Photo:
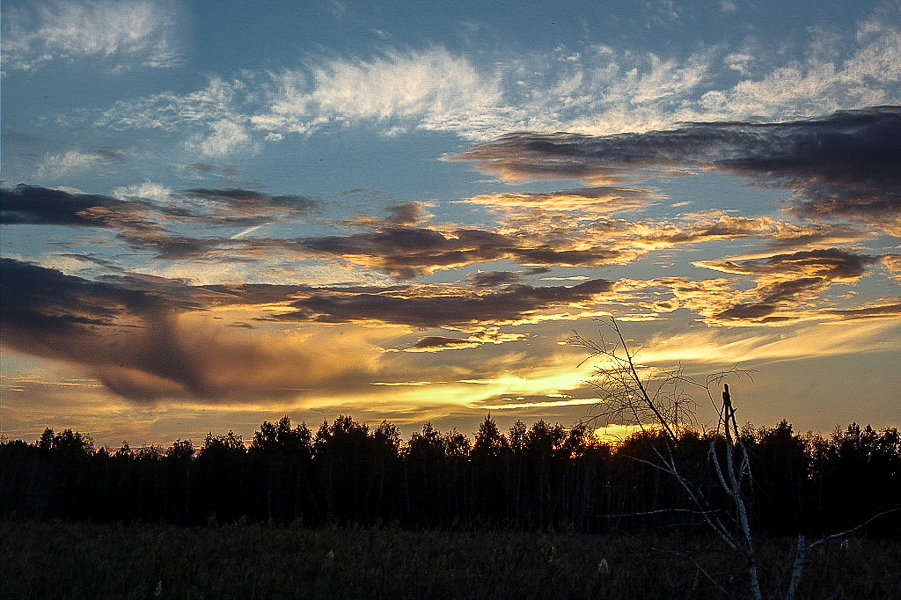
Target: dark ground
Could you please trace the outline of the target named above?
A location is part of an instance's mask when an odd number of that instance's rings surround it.
[[[183,598],[187,599],[324,598],[442,598],[463,599],[596,598],[707,598],[742,597],[743,575],[718,545],[682,536],[608,534],[596,536],[565,532],[543,533],[508,531],[409,531],[394,527],[353,527],[317,529],[236,524],[191,528],[152,524],[107,525],[64,522],[18,522],[0,521],[2,552],[2,584],[0,598],[18,599],[85,598]],[[901,542],[854,538],[844,542],[829,542],[812,553],[799,590],[799,599],[898,599],[901,588]],[[763,589],[772,593],[784,588],[791,562],[791,540],[768,540],[761,545]],[[690,561],[658,550],[685,551],[693,548],[692,555],[727,588],[728,596],[716,590]]]

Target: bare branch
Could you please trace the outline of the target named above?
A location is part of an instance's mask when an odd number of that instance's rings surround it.
[[[901,506],[896,506],[882,511],[872,516],[854,527],[841,532],[835,533],[822,538],[804,547],[808,550],[812,549],[826,542],[836,539],[846,537],[862,529],[882,517],[893,513],[901,511]]]

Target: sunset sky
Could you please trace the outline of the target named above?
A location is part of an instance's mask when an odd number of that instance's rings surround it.
[[[569,426],[597,411],[584,349],[565,343],[573,333],[598,337],[598,316],[615,315],[646,370],[677,365],[697,376],[738,365],[755,373],[731,385],[741,422],[772,426],[784,417],[799,431],[828,431],[854,420],[880,427],[901,424],[901,2],[808,1],[406,2],[139,0],[2,1],[2,217],[0,434],[33,442],[46,426],[90,433],[100,445],[161,443],[233,430],[249,439],[261,422],[286,416],[313,426],[344,413],[371,424],[388,418],[407,436],[427,421],[471,435],[489,410],[501,427],[542,418]]]

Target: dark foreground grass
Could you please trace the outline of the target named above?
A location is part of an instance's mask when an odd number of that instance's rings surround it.
[[[280,528],[239,524],[194,528],[147,524],[105,525],[58,522],[25,523],[5,521],[0,522],[2,546],[2,598],[28,599],[71,598],[197,599],[318,598],[466,599],[593,598],[722,598],[727,596],[713,588],[690,562],[655,550],[649,546],[672,551],[689,550],[726,585],[730,597],[741,597],[742,574],[717,547],[702,548],[703,541],[677,536],[585,535],[566,533],[408,531],[393,527],[354,527],[314,530],[297,527]],[[843,546],[837,542],[813,552],[801,587],[800,599],[896,598],[901,586],[901,542],[853,539]],[[764,585],[773,590],[787,578],[789,541],[778,540],[763,544]]]

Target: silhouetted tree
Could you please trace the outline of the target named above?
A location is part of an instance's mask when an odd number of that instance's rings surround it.
[[[505,512],[510,483],[508,479],[509,474],[510,450],[506,437],[500,431],[489,412],[479,426],[470,453],[473,472],[473,512],[489,522],[501,522],[510,519],[511,515]]]
[[[230,430],[226,435],[215,435],[208,433],[199,451],[194,465],[196,486],[193,497],[199,509],[211,521],[218,519],[229,521],[244,517],[245,496],[247,489],[245,463],[246,448],[241,437]]]
[[[445,486],[447,474],[445,461],[446,455],[446,444],[439,430],[435,429],[430,421],[423,425],[421,432],[414,432],[404,450],[408,502],[408,507],[415,520],[434,525],[440,522],[445,512],[446,493]]]
[[[746,439],[751,461],[751,467],[755,476],[754,485],[755,489],[756,525],[758,529],[765,530],[777,535],[795,535],[799,524],[805,521],[803,506],[804,487],[808,480],[808,458],[803,440],[793,432],[791,424],[784,420],[775,427],[760,429],[755,436]]]
[[[526,456],[528,472],[532,475],[529,480],[530,485],[529,496],[532,500],[532,517],[542,528],[553,524],[553,516],[555,509],[556,493],[560,491],[555,481],[557,473],[557,457],[566,436],[564,428],[558,423],[550,425],[542,419],[533,424],[526,434],[524,451]]]
[[[264,420],[255,435],[248,451],[250,463],[252,486],[257,491],[253,513],[258,518],[263,517],[267,520],[284,523],[316,513],[316,494],[314,490],[313,455],[313,435],[304,422],[293,427],[289,417],[285,416],[274,424]]]
[[[354,421],[351,416],[340,415],[330,426],[326,421],[321,425],[314,439],[314,457],[319,475],[319,483],[324,497],[325,517],[328,521],[344,522],[348,521],[365,522],[366,518],[365,493],[369,478],[367,457],[370,449],[370,438],[368,434],[368,426]]]
[[[192,519],[191,509],[192,491],[192,474],[195,449],[191,440],[177,440],[167,449],[165,458],[166,472],[166,479],[169,484],[168,494],[170,506],[174,508],[178,507],[180,511],[170,515],[175,521],[188,522]]]
[[[876,430],[854,424],[829,436],[797,436],[787,421],[770,428],[730,428],[700,432],[687,427],[674,428],[675,440],[662,428],[642,430],[615,447],[599,443],[585,422],[569,428],[539,420],[530,427],[517,421],[505,436],[490,415],[485,416],[472,441],[454,428],[444,434],[428,422],[404,444],[396,426],[384,421],[373,430],[345,416],[323,424],[315,436],[305,424],[293,425],[287,416],[275,422],[263,421],[248,447],[236,433],[206,436],[197,452],[191,442],[179,440],[165,451],[156,447],[95,448],[90,437],[70,430],[46,430],[35,443],[0,441],[0,517],[63,518],[103,521],[161,520],[189,524],[242,519],[283,524],[300,519],[307,524],[398,522],[410,527],[511,526],[529,529],[574,527],[587,532],[616,527],[637,531],[647,528],[677,528],[691,535],[710,517],[725,523],[733,500],[721,480],[729,477],[728,448],[733,448],[732,469],[741,469],[741,447],[745,447],[751,477],[741,487],[750,526],[757,532],[782,535],[800,524],[804,532],[820,533],[850,528],[891,507],[901,495],[901,448],[897,429]],[[714,511],[703,513],[678,477],[661,467],[661,460],[675,461],[678,474]],[[897,512],[869,530],[872,535],[896,535],[901,529]],[[802,567],[804,553],[827,537],[798,546]]]
[[[402,481],[400,460],[401,437],[397,427],[384,419],[375,430],[372,435],[370,459],[371,463],[370,470],[372,482],[367,492],[368,519],[373,520],[399,520],[401,515],[398,509],[401,503],[402,496],[400,492]]]
[[[664,510],[674,512],[691,511],[734,552],[747,577],[747,588],[753,598],[762,600],[763,594],[758,568],[759,559],[751,514],[753,489],[751,440],[739,429],[728,385],[723,384],[722,403],[715,402],[711,387],[720,384],[728,373],[712,375],[701,384],[684,376],[679,369],[646,374],[631,352],[615,319],[603,322],[613,333],[613,344],[574,336],[570,343],[583,346],[603,362],[595,370],[594,386],[602,396],[606,415],[642,427],[647,450],[644,455],[630,454],[631,459],[664,475],[667,480],[678,485],[691,508],[672,507]],[[691,437],[685,434],[686,405],[693,406],[693,399],[683,391],[685,386],[700,390],[717,410],[715,434],[709,439],[708,459],[710,478],[719,484],[719,496],[713,494],[703,477],[698,477],[697,458],[692,456]],[[867,523],[863,523],[843,532],[808,542],[804,533],[798,533],[790,579],[785,589],[785,600],[793,599],[804,568],[807,552],[829,540],[850,533]],[[798,445],[789,427],[785,424],[761,436],[762,454],[769,451],[791,455],[791,447]],[[690,555],[685,554],[714,585],[727,592],[726,588]],[[647,516],[661,510],[653,507],[644,511]],[[788,496],[794,497],[790,475]]]

